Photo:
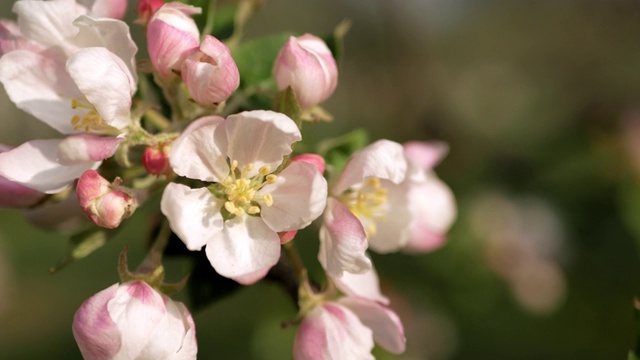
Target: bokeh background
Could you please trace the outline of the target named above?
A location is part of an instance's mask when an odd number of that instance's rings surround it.
[[[373,257],[384,288],[405,325],[408,342],[407,353],[395,357],[377,348],[375,354],[381,359],[623,359],[636,340],[632,301],[639,294],[640,182],[640,7],[639,1],[381,0],[266,0],[263,8],[248,25],[246,38],[287,30],[325,34],[345,18],[353,22],[345,44],[338,91],[325,105],[337,120],[307,135],[316,140],[365,127],[374,139],[447,141],[451,150],[436,172],[455,192],[460,213],[445,246],[431,254],[416,256],[397,254]],[[32,227],[20,211],[0,210],[0,359],[80,359],[71,331],[73,314],[83,300],[117,281],[116,256],[128,244],[132,265],[142,260],[147,223],[128,221],[119,236],[92,255],[50,276],[46,270],[65,255],[67,236]],[[260,283],[237,292],[195,314],[201,359],[290,359],[295,328],[280,329],[280,322],[296,315],[290,299],[273,283]],[[1,98],[0,143],[16,145],[30,138],[52,136],[52,131],[14,108],[3,93]],[[313,263],[318,244],[300,244],[305,260]],[[167,264],[177,280],[186,266],[177,259]],[[1,17],[11,17],[11,1],[2,1]],[[134,26],[137,40],[145,36]]]

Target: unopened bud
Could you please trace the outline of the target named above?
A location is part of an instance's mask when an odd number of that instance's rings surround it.
[[[164,4],[164,0],[139,0],[136,9],[138,16],[137,23],[144,25],[146,25],[155,12]]]
[[[160,76],[164,79],[169,79],[175,76],[174,71],[179,71],[182,63],[188,54],[198,47],[200,34],[197,26],[191,16],[200,13],[202,9],[178,2],[172,2],[163,5],[155,12],[149,21],[147,31],[148,52],[153,66]]]
[[[169,161],[169,154],[171,147],[171,143],[160,143],[153,146],[148,146],[144,151],[142,161],[143,164],[148,173],[155,175],[166,175],[170,174],[172,170]]]
[[[87,170],[80,177],[77,184],[76,191],[80,207],[92,222],[99,226],[107,228],[115,228],[119,226],[122,221],[132,215],[137,206],[137,200],[128,189],[118,186],[118,180],[112,184],[102,177],[94,170]]]
[[[182,78],[193,100],[204,106],[212,106],[224,101],[238,88],[240,81],[238,69],[227,46],[211,35],[206,34],[198,50],[194,52],[186,58],[182,65]]]
[[[298,231],[299,230],[293,230],[291,231],[279,232],[278,235],[280,239],[280,242],[282,245],[287,243],[293,240],[296,235]]]
[[[326,164],[324,158],[321,156],[317,154],[307,153],[299,155],[298,155],[292,158],[292,161],[299,161],[308,163],[314,165],[319,171],[322,175],[324,173]]]
[[[280,51],[273,67],[273,73],[279,90],[283,90],[290,86],[293,90],[302,109],[307,109],[311,108],[327,99],[333,92],[337,86],[338,72],[336,63],[330,50],[322,39],[310,34],[306,34],[299,37],[290,37],[288,41]]]

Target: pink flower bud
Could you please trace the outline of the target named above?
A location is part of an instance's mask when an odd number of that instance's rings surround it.
[[[143,164],[148,173],[155,175],[168,175],[172,170],[169,161],[169,155],[171,147],[171,143],[160,143],[153,146],[148,146],[144,151],[142,161]]]
[[[287,243],[293,240],[296,235],[298,231],[299,230],[293,230],[291,231],[279,232],[278,235],[280,239],[280,242],[282,245]]]
[[[314,165],[319,171],[322,175],[324,173],[326,164],[324,158],[321,156],[316,154],[308,153],[304,153],[306,154],[301,154],[294,157],[293,157],[292,161],[300,161],[308,163]]]
[[[191,53],[193,49],[198,47],[200,34],[196,24],[190,16],[201,13],[201,9],[178,2],[171,2],[160,7],[151,18],[148,24],[147,33],[148,50],[151,60],[153,66],[162,78],[169,79],[175,76],[174,71],[179,71],[183,62],[187,55]]]
[[[114,228],[118,227],[121,221],[131,216],[137,206],[137,200],[131,193],[118,186],[118,180],[112,184],[102,177],[94,170],[86,170],[78,180],[76,191],[79,204],[81,208],[93,223],[99,226],[107,228]]]
[[[205,106],[217,105],[219,103],[226,100],[238,87],[240,81],[238,69],[227,46],[211,35],[205,35],[199,49],[187,57],[182,65],[182,78],[192,98],[198,103]]]
[[[188,310],[181,302],[177,302],[158,292],[142,280],[120,284],[115,284],[87,299],[75,313],[72,328],[75,339],[84,359],[196,359],[197,347],[194,322]]]
[[[139,0],[136,9],[137,13],[139,17],[137,21],[139,23],[145,25],[149,22],[149,20],[158,9],[164,4],[164,0]]]
[[[310,34],[306,34],[297,38],[292,36],[280,51],[273,68],[273,74],[279,89],[283,90],[291,86],[302,109],[308,109],[326,100],[333,92],[337,86],[338,72],[336,63],[330,50],[322,39]]]

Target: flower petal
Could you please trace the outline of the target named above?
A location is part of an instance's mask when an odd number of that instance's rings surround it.
[[[387,253],[396,251],[405,246],[409,239],[411,227],[415,214],[411,211],[412,209],[409,204],[409,183],[406,181],[398,185],[394,184],[390,181],[386,180],[380,180],[381,186],[387,189],[387,201],[388,209],[385,218],[376,221],[376,232],[369,235],[368,239],[370,248],[380,253]]]
[[[409,160],[424,170],[430,170],[435,166],[447,155],[449,148],[447,143],[438,141],[428,142],[411,141],[403,144],[405,155]]]
[[[58,147],[58,162],[64,165],[74,165],[88,162],[89,161],[100,161],[110,157],[114,154],[119,144],[124,138],[98,136],[90,134],[79,134],[69,136],[63,140]]]
[[[216,198],[205,188],[193,189],[181,184],[169,183],[164,190],[161,202],[161,211],[167,218],[172,230],[185,244],[189,250],[196,251],[200,249],[218,235],[223,226],[223,220],[219,210],[223,205],[221,201]]]
[[[252,177],[258,174],[259,169],[263,166],[268,166],[273,172],[282,162],[284,157],[292,152],[291,145],[296,142],[301,140],[301,134],[295,122],[285,115],[277,112],[261,110],[254,110],[232,115],[228,117],[225,124],[229,146],[228,155],[230,160],[237,160],[241,170],[246,165],[253,164],[253,169],[247,173],[246,177]]]
[[[396,313],[386,307],[374,302],[362,299],[351,297],[340,298],[339,303],[355,313],[363,324],[367,327],[373,330],[373,337],[376,343],[392,353],[399,354],[405,351],[406,343],[403,326],[399,318]]]
[[[349,296],[356,296],[388,305],[390,300],[381,293],[377,273],[374,267],[371,267],[371,269],[361,274],[354,274],[346,272],[340,277],[332,277],[333,282],[337,286],[339,290]]]
[[[17,14],[18,23],[21,31],[24,36],[32,40],[48,46],[59,46],[67,50],[71,50],[70,41],[77,33],[77,29],[72,24],[74,19],[86,12],[86,7],[76,4],[75,0],[59,0],[57,1],[16,1],[13,7],[13,12]]]
[[[397,184],[404,180],[407,169],[407,165],[402,146],[398,143],[383,139],[373,143],[353,154],[337,181],[331,194],[337,195],[342,193],[354,185],[361,183],[368,177],[376,177],[381,179],[385,179]]]
[[[357,274],[365,272],[371,268],[371,261],[365,254],[367,247],[366,235],[361,223],[346,206],[332,198],[328,198],[323,221],[324,219],[324,223],[320,231],[320,247],[318,259],[327,273],[335,277],[339,277],[345,271]]]
[[[75,84],[66,71],[63,62],[55,57],[24,50],[16,50],[4,55],[0,59],[0,78],[11,100],[15,103],[17,107],[23,110],[49,125],[60,132],[66,134],[74,131],[70,121],[78,112],[72,109],[70,98],[81,98],[81,94]]]
[[[206,254],[213,267],[220,275],[230,278],[235,278],[246,276],[276,264],[280,256],[280,241],[278,235],[265,224],[261,218],[243,215],[225,221],[222,232],[215,234],[215,238],[206,245]]]
[[[127,8],[127,0],[83,0],[89,9],[92,16],[100,18],[105,17],[119,19],[123,18]]]
[[[101,291],[85,301],[75,313],[72,328],[74,337],[82,354],[83,358],[88,359],[111,359],[118,351],[121,347],[121,339],[117,326],[111,318],[108,311],[107,306],[108,302],[114,297],[118,289],[119,284],[115,284]]]
[[[254,272],[235,277],[232,277],[233,280],[243,285],[251,285],[257,282],[265,277],[272,267],[273,266],[268,266],[263,269],[258,270]]]
[[[348,309],[336,303],[324,303],[311,311],[304,319],[300,325],[295,338],[293,353],[295,360],[351,359],[365,360],[374,358],[371,353],[374,345],[371,330],[362,324],[358,318]]]
[[[272,229],[278,232],[301,229],[307,226],[314,220],[321,215],[326,205],[327,193],[327,186],[326,181],[314,165],[303,162],[293,162],[279,174],[276,183],[264,187],[258,194],[269,193],[273,199],[273,205],[261,204],[261,216],[266,224]]]
[[[98,47],[80,49],[68,58],[66,67],[70,75],[87,100],[95,107],[97,112],[105,121],[109,125],[121,130],[128,126],[130,121],[130,111],[132,94],[131,87],[133,80],[130,76],[125,64],[120,58],[105,48]]]
[[[58,161],[58,147],[62,140],[52,139],[54,140],[34,140],[23,144],[9,151],[0,154],[0,175],[12,181],[42,192],[49,193],[56,193],[61,191],[74,180],[78,178],[86,170],[97,168],[101,162],[87,162],[69,166],[61,165]]]
[[[172,146],[170,157],[170,163],[175,173],[189,178],[212,182],[220,182],[226,178],[229,174],[229,167],[227,161],[226,150],[228,146],[224,126],[224,119],[216,116],[207,116],[199,119],[190,124],[175,141]]]

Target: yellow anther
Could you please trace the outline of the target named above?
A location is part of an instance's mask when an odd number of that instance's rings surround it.
[[[231,163],[230,169],[232,173],[233,172],[237,169],[238,165],[238,161],[237,160],[233,160]]]
[[[243,165],[242,172],[245,173],[246,173],[252,170],[254,166],[254,165],[255,164],[251,163],[249,164],[248,164],[244,166]]]
[[[224,205],[226,210],[233,214],[237,216],[241,216],[244,212],[244,210],[245,209],[236,207],[234,203],[230,201],[226,201]]]
[[[259,174],[263,176],[264,176],[270,173],[270,167],[266,165],[264,166],[262,166],[259,170]]]
[[[376,177],[370,177],[367,181],[367,186],[376,189],[380,188],[380,179]]]
[[[265,195],[264,195],[263,199],[265,203],[268,207],[271,207],[273,204],[273,198],[271,194],[267,194]]]
[[[260,208],[257,206],[251,206],[247,211],[248,214],[253,215],[260,213]]]
[[[277,180],[277,176],[273,174],[271,174],[266,176],[266,180],[267,184],[274,184]]]

